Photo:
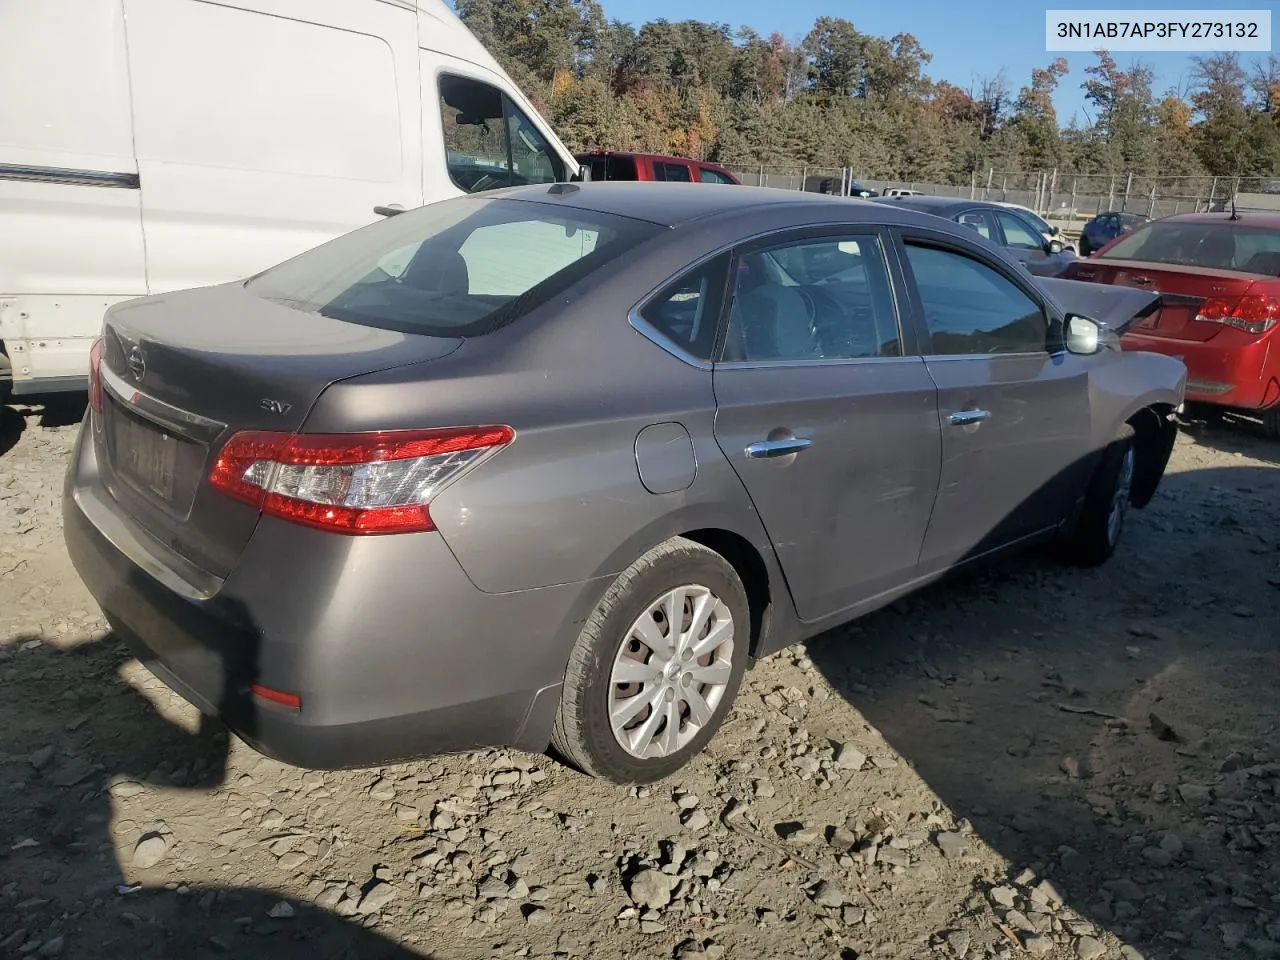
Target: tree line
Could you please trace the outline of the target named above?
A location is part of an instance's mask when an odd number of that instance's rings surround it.
[[[927,76],[931,56],[909,32],[885,38],[859,32],[848,19],[821,16],[800,43],[721,23],[657,20],[639,26],[607,19],[599,0],[455,0],[459,16],[509,72],[570,147],[670,153],[732,164],[796,164],[853,168],[867,177],[905,181],[966,183],[974,170],[1059,170],[1082,174],[1126,174],[1170,178],[1191,176],[1280,177],[1280,59],[1273,55],[1262,64],[1247,64],[1235,53],[1199,57],[1189,89],[1156,93],[1152,68],[1139,62],[1124,70],[1106,50],[1099,50],[1081,78],[1070,77],[1066,59],[1053,59],[1016,84],[1001,70],[966,88]],[[1088,123],[1061,126],[1052,102],[1056,88],[1079,81],[1086,93]]]

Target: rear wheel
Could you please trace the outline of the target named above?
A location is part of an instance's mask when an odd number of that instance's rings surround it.
[[[719,554],[691,540],[677,537],[652,549],[619,576],[586,623],[570,656],[552,740],[560,755],[586,773],[618,783],[652,782],[674,773],[705,747],[721,724],[736,695],[746,664],[750,634],[749,608],[744,587],[732,566]]]
[[[1129,508],[1137,457],[1133,428],[1126,424],[1107,448],[1090,483],[1080,515],[1075,526],[1064,545],[1066,555],[1069,560],[1081,566],[1097,566],[1109,559],[1119,542]]]

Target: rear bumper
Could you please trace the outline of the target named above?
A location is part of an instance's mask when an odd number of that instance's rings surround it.
[[[1125,350],[1154,352],[1181,359],[1187,367],[1186,400],[1252,410],[1269,407],[1280,401],[1280,354],[1274,345],[1276,338],[1274,330],[1264,337],[1249,339],[1230,330],[1225,330],[1206,342],[1181,340],[1130,331],[1123,336],[1122,343]]]
[[[485,594],[473,587],[438,534],[349,538],[264,519],[235,571],[224,583],[185,585],[163,556],[167,548],[130,528],[126,518],[107,514],[113,501],[95,481],[96,465],[81,432],[64,486],[64,537],[73,563],[119,637],[161,679],[204,712],[217,716],[254,748],[289,764],[324,769],[368,766],[486,746],[512,746],[537,752],[546,748],[567,656],[580,624],[607,585],[596,581],[507,594]],[[295,712],[251,695],[252,683],[300,695],[303,707]]]

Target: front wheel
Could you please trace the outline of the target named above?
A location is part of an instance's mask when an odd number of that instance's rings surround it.
[[[1097,566],[1109,559],[1119,542],[1129,508],[1136,463],[1133,428],[1126,424],[1106,449],[1090,483],[1080,515],[1064,546],[1067,558],[1080,566]]]
[[[719,553],[679,536],[652,549],[618,577],[585,625],[571,653],[552,736],[553,745],[564,758],[588,774],[619,783],[653,782],[674,773],[707,745],[727,714],[739,688],[748,656],[750,617],[745,590],[733,567]]]

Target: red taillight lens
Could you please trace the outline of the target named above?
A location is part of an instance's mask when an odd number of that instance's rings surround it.
[[[441,488],[514,439],[514,432],[506,425],[360,434],[307,435],[252,431],[235,434],[224,446],[211,470],[210,483],[217,489],[266,513],[306,525],[353,535],[434,530],[428,510],[429,502]]]
[[[100,369],[104,345],[104,339],[100,336],[91,344],[89,368],[89,399],[92,409],[96,412],[101,413],[103,408],[101,373]]]
[[[1209,298],[1202,303],[1195,319],[1202,322],[1215,322],[1254,334],[1264,333],[1280,322],[1280,301],[1266,294],[1247,294],[1236,301],[1219,298]]]

